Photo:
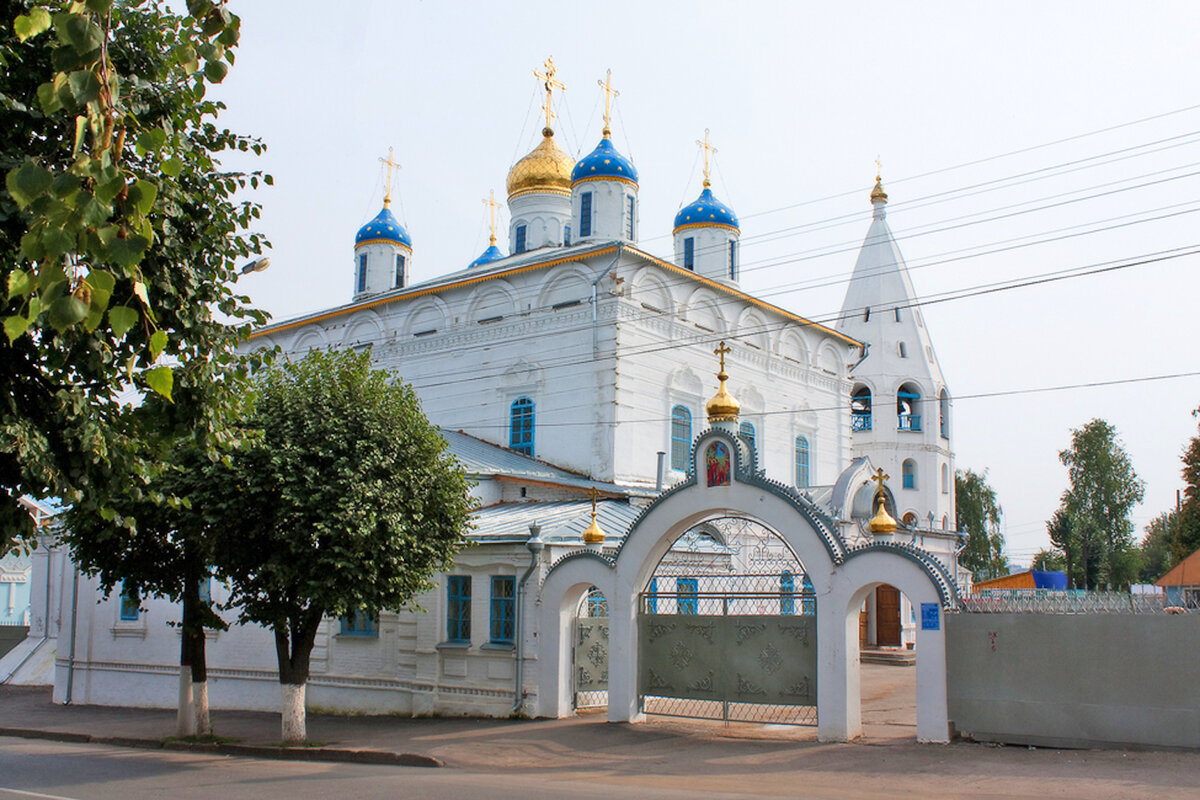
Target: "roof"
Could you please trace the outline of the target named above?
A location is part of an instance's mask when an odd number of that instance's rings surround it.
[[[1160,587],[1175,586],[1200,586],[1200,548],[1182,560],[1153,584]]]
[[[595,480],[483,440],[460,431],[439,430],[448,443],[450,453],[462,463],[468,474],[477,477],[489,477],[586,490],[593,488],[604,494],[621,496],[651,494],[610,483]]]
[[[524,542],[530,537],[529,525],[536,523],[541,526],[541,538],[549,544],[582,543],[582,533],[591,521],[591,501],[508,503],[480,508],[471,514],[477,527],[468,537],[474,542]],[[597,521],[607,536],[607,543],[620,543],[641,511],[622,500],[602,500],[597,502]]]
[[[986,589],[1044,589],[1062,591],[1068,589],[1065,572],[1057,571],[1028,570],[974,583],[972,589],[973,593]]]
[[[630,160],[618,152],[608,136],[604,136],[594,150],[575,164],[571,174],[572,183],[598,179],[627,181],[636,185],[638,180],[637,170]]]
[[[378,242],[384,242],[400,245],[411,249],[412,242],[405,228],[398,221],[386,205],[375,217],[360,228],[355,237],[355,247]]]
[[[715,198],[710,188],[706,186],[696,200],[680,209],[674,220],[674,232],[689,228],[711,226],[730,228],[740,231],[738,219],[732,209]]]
[[[612,241],[542,249],[509,256],[482,266],[470,267],[420,283],[382,293],[359,301],[266,326],[253,332],[251,339],[334,318],[357,311],[437,293],[494,279],[546,268],[591,257],[613,253],[622,250],[665,269],[680,277],[705,286],[717,292],[737,298],[781,316],[792,322],[814,329],[849,345],[862,347],[862,342],[848,335],[761,300],[736,288],[705,277],[627,244]]]

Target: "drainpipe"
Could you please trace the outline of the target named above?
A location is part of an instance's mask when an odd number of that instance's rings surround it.
[[[71,623],[71,640],[68,659],[68,669],[66,689],[63,704],[70,705],[72,701],[73,679],[76,652],[77,634],[77,621],[79,569],[77,564],[74,570],[72,600]]]
[[[849,366],[848,373],[853,375],[853,371],[868,357],[870,344],[868,343],[864,343],[861,348],[861,356],[855,363]]]
[[[617,249],[612,261],[600,272],[592,283],[591,288],[592,321],[593,335],[593,360],[597,359],[599,354],[598,337],[598,283],[616,266],[622,253],[623,243],[617,242]]]
[[[666,454],[665,451],[657,451],[656,493],[662,493],[664,485],[665,459]]]
[[[515,626],[514,634],[516,645],[515,655],[516,661],[515,674],[514,701],[511,713],[516,714],[521,710],[525,696],[523,684],[524,642],[523,621],[523,601],[526,584],[539,563],[544,544],[540,538],[540,527],[536,522],[529,525],[530,537],[525,544],[531,555],[530,564],[519,580],[516,591]]]
[[[0,684],[5,684],[27,663],[34,653],[38,651],[48,638],[52,575],[52,561],[53,551],[47,542],[46,549],[47,563],[46,574],[46,586],[42,636],[34,647],[27,651],[26,655],[16,664],[4,678],[0,680]]]

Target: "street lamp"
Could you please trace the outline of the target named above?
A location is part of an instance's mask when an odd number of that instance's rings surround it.
[[[240,269],[239,274],[243,275],[254,272],[261,272],[267,269],[270,265],[270,257],[261,257],[246,264]]]

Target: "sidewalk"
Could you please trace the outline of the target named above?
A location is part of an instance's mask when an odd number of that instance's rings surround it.
[[[607,722],[602,713],[560,720],[510,720],[308,715],[309,736],[320,747],[279,749],[279,716],[270,712],[213,712],[215,733],[239,741],[228,745],[166,744],[173,748],[258,757],[447,767],[484,774],[550,773],[565,780],[595,780],[618,785],[658,785],[707,791],[792,796],[801,784],[809,795],[848,797],[1086,797],[1093,799],[1200,795],[1200,775],[1193,752],[1075,751],[991,746],[960,742],[949,745],[916,745],[910,720],[912,669],[879,666],[869,680],[864,667],[863,705],[866,737],[852,744],[818,744],[814,728],[720,724],[691,721],[653,721],[635,725]],[[175,731],[174,710],[55,705],[48,687],[0,687],[0,736],[17,736],[159,748]]]

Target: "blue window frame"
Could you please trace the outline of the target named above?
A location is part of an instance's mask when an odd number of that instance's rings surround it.
[[[807,615],[815,615],[816,611],[815,589],[808,575],[804,574],[802,580],[802,604],[801,613]]]
[[[452,575],[447,577],[447,639],[452,642],[469,642],[471,637],[471,576]]]
[[[514,640],[515,618],[515,578],[511,576],[491,576],[490,616],[490,642],[497,644],[512,644]]]
[[[343,616],[340,621],[341,625],[340,631],[342,635],[373,637],[378,637],[378,627],[377,620],[359,610]]]
[[[657,578],[651,578],[648,588],[647,608],[648,612],[652,614],[657,613],[658,587]]]
[[[688,409],[681,405],[677,405],[672,408],[671,419],[671,468],[680,471],[687,471],[692,437],[691,430],[691,415]]]
[[[526,248],[527,234],[527,225],[518,225],[515,232],[515,252],[519,254],[525,252]]]
[[[919,412],[921,396],[912,384],[904,384],[897,393],[897,430],[918,432],[922,430],[921,423],[921,416]]]
[[[635,220],[636,214],[635,199],[631,194],[627,198],[627,213],[626,238],[630,240],[634,240],[635,228]]]
[[[396,257],[395,269],[394,288],[402,288],[405,284],[405,257],[401,254],[397,254]]]
[[[366,253],[359,255],[357,281],[357,292],[361,293],[366,291],[367,281],[367,257]]]
[[[686,237],[683,242],[684,246],[683,264],[684,268],[694,271],[695,263],[695,243],[693,237]]]
[[[138,597],[125,589],[122,581],[120,593],[120,606],[119,619],[122,621],[138,621],[140,613],[140,602]]]
[[[693,615],[698,612],[698,581],[694,578],[678,578],[676,583],[677,597],[677,613]]]
[[[804,488],[810,485],[810,449],[808,440],[802,435],[795,438],[795,483],[798,488]]]
[[[521,397],[513,402],[510,411],[510,449],[530,456],[534,455],[534,438],[535,404],[529,397]]]
[[[564,228],[564,246],[571,246],[571,234],[572,230],[570,225],[566,225]]]
[[[851,402],[851,431],[867,431],[872,430],[872,399],[871,390],[864,386],[858,386],[852,391]]]
[[[916,489],[916,465],[914,461],[910,460],[905,460],[902,464],[902,485],[904,489]]]
[[[794,577],[790,571],[782,571],[780,578],[780,613],[784,615],[793,615],[795,612],[795,603],[794,594],[795,590]]]
[[[739,435],[744,439],[748,441],[751,446],[756,445],[756,436],[755,429],[752,423],[743,421],[739,427]]]
[[[201,605],[206,606],[211,605],[211,586],[212,580],[211,576],[207,576],[199,580],[199,598]]]
[[[583,192],[580,197],[580,215],[579,234],[581,238],[590,236],[592,233],[592,192]]]
[[[732,239],[729,243],[729,269],[730,279],[735,281],[738,279],[737,262],[737,242]]]

